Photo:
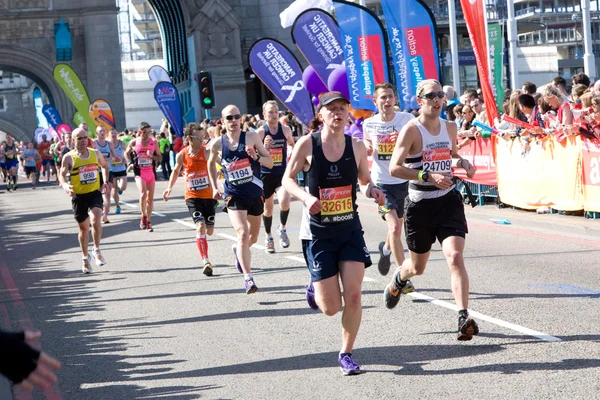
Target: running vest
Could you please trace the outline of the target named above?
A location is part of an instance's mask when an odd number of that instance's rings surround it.
[[[310,216],[310,230],[314,239],[327,239],[335,237],[342,231],[353,231],[362,229],[358,216],[356,202],[356,194],[358,175],[358,170],[353,150],[352,139],[349,135],[344,135],[345,141],[345,149],[339,160],[331,162],[324,156],[322,143],[321,132],[311,133],[312,147],[312,160],[309,170],[304,174],[308,176],[308,190],[310,194],[320,200],[322,207],[321,212]]]
[[[110,172],[121,172],[126,170],[126,166],[124,161],[125,159],[124,150],[122,142],[119,139],[117,146],[114,147],[115,156],[121,159],[119,161],[115,158],[110,160]]]
[[[266,123],[263,127],[265,133],[264,138],[265,140],[269,135],[272,139],[271,146],[268,150],[273,160],[273,168],[269,169],[261,165],[260,172],[263,174],[282,175],[284,174],[287,162],[287,140],[283,132],[283,128],[281,123],[278,123],[278,129],[276,134],[271,134],[268,126]]]
[[[50,149],[51,143],[48,141],[44,142],[39,143],[38,147],[40,155],[43,160],[52,159],[52,155],[50,153]]]
[[[24,151],[25,161],[25,166],[27,167],[31,167],[35,168],[36,166],[36,159],[35,154],[36,156],[37,152],[35,149],[30,150],[28,149]]]
[[[446,122],[440,118],[440,131],[438,135],[431,135],[423,125],[416,118],[413,122],[420,132],[422,141],[422,150],[420,154],[408,155],[404,163],[404,167],[420,170],[421,169],[430,173],[441,173],[452,177],[452,144],[446,126]],[[411,180],[409,186],[409,199],[414,202],[424,199],[439,198],[454,189],[455,184],[451,185],[447,190],[441,190],[436,188],[434,184],[430,182],[425,182],[418,180]]]
[[[221,137],[222,150],[221,165],[225,176],[224,189],[226,196],[231,196],[253,198],[257,198],[263,196],[263,184],[260,178],[260,173],[259,163],[251,158],[246,152],[245,148],[246,131],[241,131],[237,148],[234,150],[230,150],[226,134]]]
[[[89,155],[88,158],[84,159],[78,156],[74,150],[69,152],[73,160],[73,167],[70,174],[71,182],[75,194],[86,194],[100,189],[99,167],[99,163],[95,152],[93,148],[88,148]]]
[[[5,152],[5,157],[7,161],[16,159],[17,156],[16,145],[13,141],[13,146],[9,146],[7,142],[4,143],[6,143]]]
[[[108,140],[105,140],[105,145],[101,146],[98,140],[96,140],[96,145],[98,150],[103,156],[106,161],[110,164],[110,160],[111,156],[110,147]]]
[[[156,144],[154,139],[150,138],[148,144],[145,146],[142,145],[142,138],[136,138],[136,143],[134,149],[136,156],[135,162],[137,167],[141,169],[153,169],[153,156],[155,152],[155,148]]]
[[[213,195],[212,188],[210,184],[207,166],[207,161],[204,148],[201,148],[199,152],[193,157],[189,155],[187,146],[182,150],[183,160],[183,166],[185,173],[186,186],[185,193],[185,199],[195,198],[204,199],[212,199]]]

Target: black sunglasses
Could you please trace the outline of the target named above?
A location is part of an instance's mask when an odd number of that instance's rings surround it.
[[[424,98],[430,100],[432,100],[436,98],[443,99],[445,96],[445,92],[441,91],[439,92],[432,92],[421,95],[421,96],[418,97],[422,99]]]
[[[75,140],[78,141],[86,140],[88,139],[87,135],[86,137],[76,137]]]
[[[237,114],[233,115],[229,115],[224,118],[229,121],[238,120],[242,118],[241,114]]]

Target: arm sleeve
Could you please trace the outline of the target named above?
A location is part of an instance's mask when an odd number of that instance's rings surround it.
[[[29,346],[24,340],[24,332],[14,333],[5,332],[0,330],[0,373],[4,375],[14,383],[19,383],[25,379],[37,366],[37,362],[41,353]]]

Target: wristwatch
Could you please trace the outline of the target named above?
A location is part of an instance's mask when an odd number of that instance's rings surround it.
[[[429,175],[428,171],[424,171],[421,176],[422,176],[422,179],[424,182],[428,182]]]
[[[257,152],[257,158],[255,160],[257,163],[259,161],[261,157],[260,153]]]

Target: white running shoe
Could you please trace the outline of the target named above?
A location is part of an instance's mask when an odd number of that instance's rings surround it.
[[[92,256],[93,256],[95,260],[96,266],[100,267],[106,264],[106,260],[104,258],[101,254],[100,249],[97,249],[97,251],[94,247],[92,250]]]
[[[82,273],[85,274],[90,274],[92,271],[91,262],[91,258],[89,254],[88,254],[87,258],[83,260]]]
[[[279,237],[280,235],[280,240],[279,242],[281,247],[284,248],[288,248],[290,245],[289,239],[285,228],[281,228],[281,227],[282,226],[278,227]]]

